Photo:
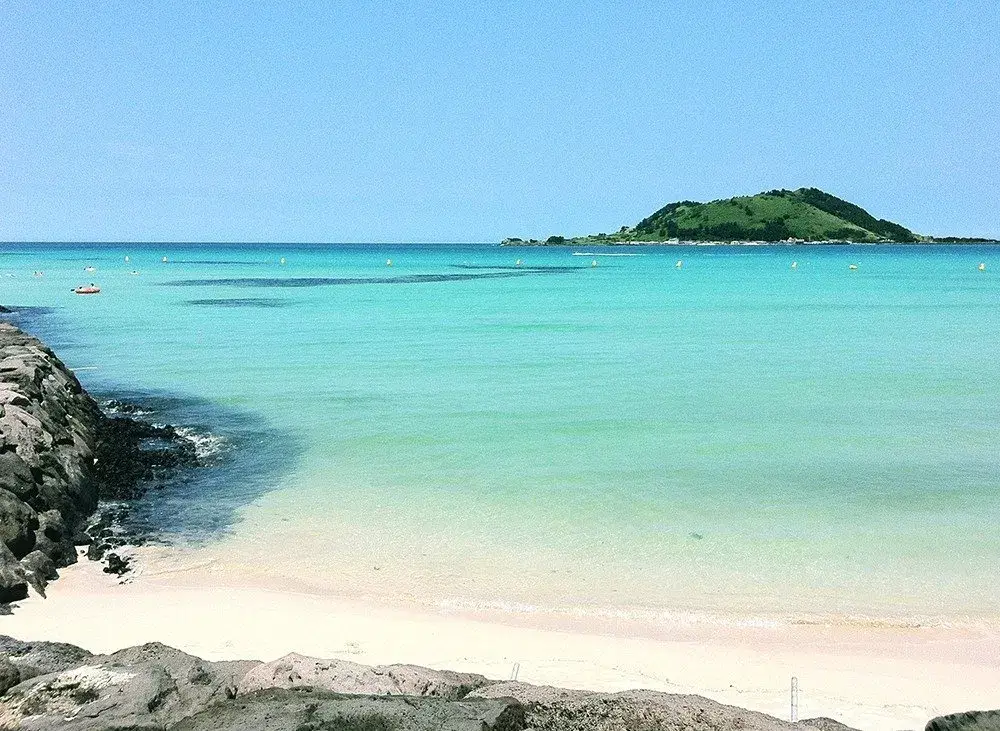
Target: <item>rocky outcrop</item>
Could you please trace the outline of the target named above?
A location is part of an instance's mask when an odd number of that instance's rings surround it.
[[[469,698],[513,698],[526,708],[526,723],[529,728],[551,731],[619,731],[623,729],[642,731],[739,729],[743,731],[820,731],[820,727],[811,725],[807,722],[791,723],[760,713],[722,704],[697,695],[677,695],[645,690],[634,690],[616,693],[602,693],[531,685],[514,681],[494,683],[469,693]]]
[[[38,551],[50,559],[54,567],[65,566],[77,560],[71,534],[97,507],[98,487],[94,479],[94,453],[103,416],[97,403],[84,391],[78,380],[44,344],[8,323],[0,323],[0,542],[0,601],[9,602],[23,597],[28,583],[41,585],[53,576],[47,562],[34,558],[18,570],[9,559],[22,560]]]
[[[25,599],[29,586],[44,597],[46,584],[58,576],[57,570],[77,561],[77,546],[94,543],[88,557],[108,562],[111,574],[129,571],[127,558],[108,552],[129,542],[112,526],[114,516],[104,516],[89,528],[92,537],[84,530],[100,499],[119,501],[140,497],[149,481],[198,464],[195,446],[171,426],[153,425],[136,419],[105,415],[95,400],[83,388],[71,371],[40,341],[7,322],[0,322],[0,604]]]
[[[321,660],[293,654],[267,664],[254,661],[207,662],[156,642],[107,655],[94,655],[69,645],[24,642],[0,636],[0,729],[91,731],[134,729],[169,731],[426,731],[442,729],[466,731],[578,730],[583,731],[721,731],[728,728],[752,731],[854,731],[830,719],[792,724],[766,715],[728,706],[697,696],[638,691],[606,694],[489,680],[480,675],[436,670],[410,665],[368,666],[337,660]]]
[[[925,731],[1000,731],[1000,710],[991,710],[989,711],[973,711],[937,717],[928,722]]]
[[[340,693],[372,695],[401,695],[455,699],[463,698],[475,689],[493,683],[482,675],[435,670],[409,665],[367,666],[344,660],[323,660],[292,653],[272,662],[260,665],[249,671],[239,684],[238,689],[243,694],[266,688],[291,688],[312,687]]]
[[[519,731],[526,729],[523,706],[510,699],[489,700],[479,699],[456,701],[430,697],[387,696],[375,697],[346,696],[327,691],[307,689],[269,689],[212,706],[172,726],[171,731]]]

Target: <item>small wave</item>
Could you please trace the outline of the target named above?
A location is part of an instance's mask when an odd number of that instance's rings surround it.
[[[605,257],[637,257],[646,256],[645,254],[637,253],[602,253],[580,252],[573,252],[573,256]]]
[[[650,625],[698,625],[753,628],[777,628],[794,626],[847,627],[883,629],[926,629],[933,628],[994,629],[998,627],[998,619],[991,617],[961,615],[950,617],[917,614],[910,616],[887,616],[829,613],[745,614],[720,610],[691,610],[625,606],[544,606],[524,602],[459,598],[451,597],[432,602],[437,609],[453,612],[491,613],[521,615],[545,615],[597,621],[630,621]]]
[[[227,443],[225,438],[217,434],[199,432],[189,427],[178,426],[174,428],[178,436],[194,445],[195,453],[199,461],[206,461],[216,457],[225,451]]]
[[[134,416],[146,416],[155,413],[154,411],[134,404],[115,399],[111,399],[101,403],[101,407],[105,414],[111,416],[119,416],[123,415]]]

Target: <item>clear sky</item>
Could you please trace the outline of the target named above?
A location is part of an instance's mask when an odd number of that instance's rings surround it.
[[[617,229],[676,199],[704,200],[782,187],[817,186],[925,234],[1000,235],[1000,6],[995,0],[861,2],[668,0],[657,2],[281,2],[122,2],[4,0],[0,5],[0,240],[299,241],[496,241],[507,235],[581,234]]]

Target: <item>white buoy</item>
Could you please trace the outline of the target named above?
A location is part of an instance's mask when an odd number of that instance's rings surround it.
[[[986,266],[985,263],[980,263],[978,266],[978,270],[980,271],[984,271],[986,270]]]
[[[797,269],[797,261],[793,261],[791,265],[792,270]]]
[[[124,258],[124,260],[126,263],[130,262],[130,258],[127,254]]]
[[[391,258],[389,258],[388,260],[387,258],[386,265],[387,267],[391,267],[393,266],[393,262]]]
[[[859,267],[855,264],[850,264],[849,266],[849,270],[857,270],[858,268]]]
[[[284,265],[286,264],[286,260],[283,256],[280,260],[280,265]]]
[[[168,261],[168,257],[164,256],[163,256],[161,261],[164,263],[167,263]]]
[[[678,260],[675,265],[675,268],[679,268],[678,269],[682,268],[683,264],[683,262],[682,260]]]
[[[522,260],[520,259],[518,259],[515,264],[515,266],[519,267],[522,266]]]
[[[596,259],[594,260],[592,260],[591,267],[597,267],[598,265],[598,263]]]

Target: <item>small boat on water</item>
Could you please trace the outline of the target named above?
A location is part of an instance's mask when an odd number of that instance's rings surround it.
[[[72,291],[76,294],[81,295],[99,294],[101,291],[100,287],[93,284],[86,286],[81,286],[77,287]]]

